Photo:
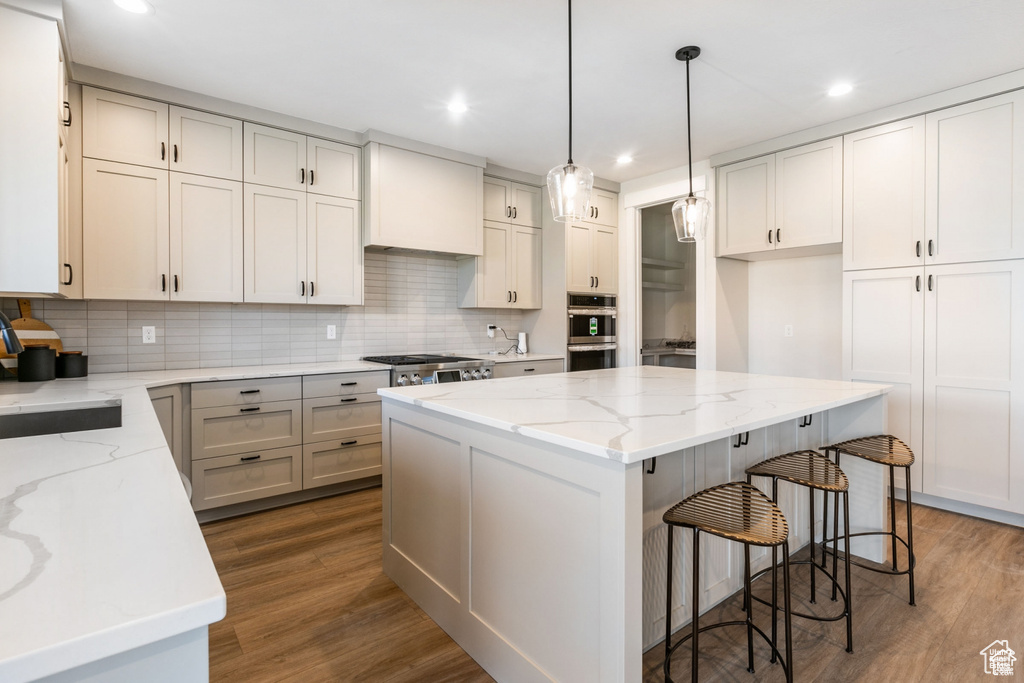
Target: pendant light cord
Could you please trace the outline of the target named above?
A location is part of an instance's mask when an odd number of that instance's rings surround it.
[[[690,58],[685,59],[686,69],[686,95],[687,117],[687,143],[688,147],[689,185],[689,196],[692,197],[694,196],[692,184],[693,179],[692,166],[691,122],[690,101],[690,82],[689,70]]]
[[[572,75],[572,21],[571,0],[568,0],[568,61],[569,111],[568,164],[573,165],[572,156]]]

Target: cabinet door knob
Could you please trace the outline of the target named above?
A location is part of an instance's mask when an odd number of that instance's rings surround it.
[[[770,229],[768,232],[768,243],[771,244],[773,243],[773,230]]]
[[[161,142],[161,160],[165,160],[166,156],[165,151],[166,153],[166,146],[164,142]]]
[[[65,101],[63,103],[65,109],[67,113],[67,118],[62,122],[65,127],[70,127],[72,120],[72,113],[69,102]]]

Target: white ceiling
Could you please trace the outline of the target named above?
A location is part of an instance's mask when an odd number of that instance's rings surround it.
[[[149,16],[130,15],[106,0],[63,0],[67,38],[73,62],[361,132],[370,128],[487,157],[493,163],[541,175],[567,158],[567,25],[565,0],[151,0],[157,11]],[[673,57],[677,47],[696,43],[704,52],[691,66],[694,159],[1023,68],[1024,1],[1016,0],[577,0],[573,5],[574,160],[602,177],[623,181],[686,164],[684,66]],[[824,91],[841,79],[855,84],[853,93],[830,99]],[[453,96],[463,96],[470,110],[458,118],[445,109]],[[616,165],[616,156],[632,153],[634,164]]]

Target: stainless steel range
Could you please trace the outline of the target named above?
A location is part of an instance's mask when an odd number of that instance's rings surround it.
[[[365,357],[361,360],[389,365],[391,369],[390,386],[402,386],[491,379],[494,361],[452,356],[422,354],[424,355],[386,355]]]

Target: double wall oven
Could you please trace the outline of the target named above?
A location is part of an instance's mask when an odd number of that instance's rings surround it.
[[[587,294],[578,294],[568,293],[568,306],[567,371],[575,371],[611,368],[616,367],[616,297]]]

